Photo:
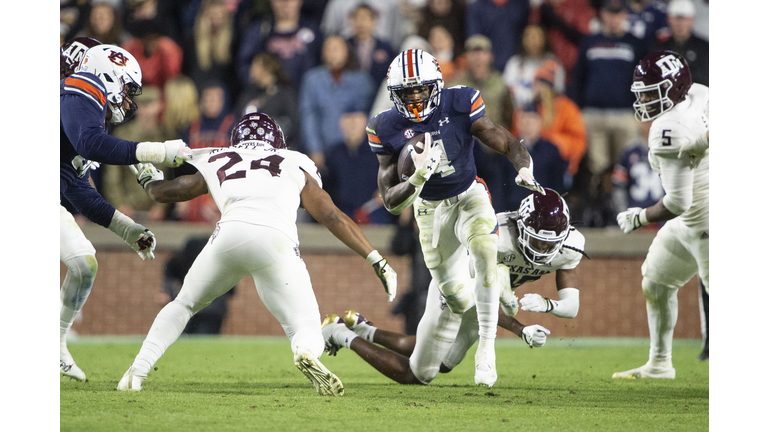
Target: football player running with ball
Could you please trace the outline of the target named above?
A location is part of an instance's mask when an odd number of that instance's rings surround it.
[[[307,269],[300,255],[296,222],[297,210],[300,205],[352,250],[368,260],[383,283],[390,302],[395,298],[397,285],[396,274],[383,257],[374,249],[358,226],[334,205],[330,197],[322,188],[322,182],[316,166],[306,155],[287,149],[283,132],[269,116],[263,113],[252,113],[243,117],[233,130],[230,148],[196,149],[190,163],[198,169],[197,173],[167,181],[152,164],[139,165],[136,177],[151,197],[160,203],[185,201],[209,193],[223,214],[209,241],[191,266],[178,296],[160,311],[135,360],[118,384],[117,390],[140,390],[148,373],[165,351],[180,335],[191,317],[234,286],[245,274],[252,277],[261,300],[282,326],[291,343],[295,364],[313,384],[317,392],[323,395],[343,395],[342,382],[318,360],[324,349],[320,314]]]
[[[554,190],[545,189],[546,195],[535,192],[524,199],[518,212],[498,213],[499,233],[497,261],[498,276],[502,285],[501,306],[504,314],[498,316],[498,325],[516,334],[532,348],[543,346],[550,331],[538,325],[525,326],[513,318],[521,307],[525,311],[548,312],[562,318],[575,318],[579,308],[579,293],[576,269],[582,257],[585,240],[583,235],[569,224],[569,213],[566,203]],[[327,352],[332,356],[343,347],[349,348],[384,375],[401,384],[429,384],[439,372],[447,373],[459,364],[479,337],[475,306],[461,315],[451,313],[434,280],[430,283],[424,315],[419,323],[416,336],[410,336],[378,329],[355,311],[348,311],[341,317],[334,315],[327,316],[323,324]],[[529,292],[518,304],[514,291],[524,283],[536,280],[550,272],[556,272],[557,300],[547,298]]]
[[[496,272],[497,220],[486,189],[477,179],[475,162],[472,153],[476,138],[498,152],[507,156],[519,173],[516,183],[532,190],[543,191],[533,177],[532,161],[526,149],[509,131],[485,117],[485,106],[478,90],[460,86],[444,89],[440,66],[433,56],[419,49],[402,51],[389,66],[387,85],[394,107],[375,116],[368,125],[369,145],[379,160],[378,185],[385,206],[391,213],[398,214],[411,205],[420,231],[420,242],[426,264],[450,311],[459,316],[476,305],[479,329],[479,346],[475,359],[475,384],[491,386],[497,381],[494,345],[498,315],[500,287]],[[398,155],[411,138],[425,132],[425,150],[421,154],[412,153],[415,171],[406,181],[401,182],[397,167]],[[464,259],[465,250],[469,251],[478,274],[472,282],[460,261]]]
[[[631,90],[636,94],[635,110],[638,121],[653,121],[649,137],[649,158],[652,168],[660,175],[666,195],[653,206],[646,208],[631,208],[617,215],[617,221],[625,234],[650,223],[667,221],[654,238],[642,267],[642,290],[645,298],[651,343],[648,362],[641,367],[613,374],[613,378],[675,378],[675,370],[672,365],[672,353],[673,333],[678,314],[677,291],[696,274],[708,294],[709,290],[709,205],[708,106],[709,100],[708,87],[692,83],[690,70],[684,57],[670,51],[658,51],[645,56],[635,68]]]
[[[181,164],[184,152],[189,150],[181,140],[163,143],[137,143],[109,136],[105,122],[115,125],[128,120],[138,108],[132,98],[141,92],[141,69],[133,56],[122,48],[112,45],[103,45],[91,38],[76,38],[65,43],[60,49],[60,199],[65,198],[82,214],[90,220],[115,232],[145,260],[154,258],[155,238],[150,231],[115,209],[89,183],[89,171],[98,167],[100,163],[127,165],[143,161],[157,161],[171,166]],[[60,259],[67,267],[67,273],[60,291],[60,372],[65,376],[82,381],[86,379],[85,373],[77,366],[67,348],[66,339],[73,322],[89,296],[98,267],[93,246],[87,239],[70,212],[60,205]]]

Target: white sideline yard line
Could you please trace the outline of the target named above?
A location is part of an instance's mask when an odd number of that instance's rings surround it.
[[[548,337],[545,347],[570,348],[575,349],[597,347],[634,347],[639,346],[648,347],[651,342],[648,338],[585,337],[575,338],[566,338]],[[288,345],[289,341],[283,336],[242,336],[220,335],[207,336],[189,335],[183,335],[174,343],[179,344],[205,341],[210,343],[233,344],[255,344]],[[72,345],[81,344],[141,344],[146,336],[79,336],[67,343]],[[519,339],[506,337],[497,339],[496,346],[506,348],[530,348]],[[701,347],[702,343],[700,339],[674,339],[674,347]]]

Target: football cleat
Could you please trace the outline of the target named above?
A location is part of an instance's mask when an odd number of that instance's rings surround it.
[[[373,334],[376,329],[373,325],[373,323],[367,320],[357,312],[352,310],[347,310],[344,314],[342,318],[347,328],[348,328],[367,341],[372,342]]]
[[[676,372],[674,368],[670,366],[666,367],[662,366],[654,366],[649,363],[637,368],[621,372],[615,372],[611,378],[638,379],[645,378],[668,379],[674,379]]]
[[[142,376],[138,374],[134,371],[132,365],[125,373],[122,378],[118,384],[116,389],[122,391],[142,391],[142,382],[146,379],[146,375]]]
[[[320,395],[327,396],[342,396],[344,393],[343,385],[339,378],[331,372],[316,358],[306,350],[299,348],[294,357],[294,362],[296,366],[309,380],[313,385],[315,389]]]
[[[495,366],[495,353],[491,350],[490,354],[487,352],[483,353],[478,350],[475,356],[475,363],[476,367],[475,372],[475,384],[491,387],[494,385],[498,377]]]
[[[335,356],[340,349],[344,347],[344,344],[340,341],[344,336],[339,337],[341,332],[349,331],[343,319],[336,314],[330,314],[332,315],[327,315],[321,325],[322,333],[325,343],[325,351],[328,355]]]
[[[60,371],[62,375],[78,381],[86,381],[86,376],[84,372],[77,366],[72,357],[66,348],[62,346],[60,353]]]

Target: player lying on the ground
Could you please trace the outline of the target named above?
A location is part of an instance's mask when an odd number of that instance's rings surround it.
[[[342,382],[318,360],[324,347],[320,314],[307,269],[300,255],[296,221],[297,209],[301,206],[351,249],[369,261],[384,285],[390,302],[394,299],[396,291],[396,274],[382,256],[374,249],[358,226],[334,205],[329,195],[325,192],[316,166],[306,155],[287,149],[282,129],[265,113],[253,113],[243,117],[233,130],[230,147],[196,150],[190,163],[198,169],[197,173],[165,181],[161,173],[150,164],[139,169],[136,176],[150,196],[159,202],[186,201],[207,193],[211,195],[222,215],[209,241],[192,264],[177,297],[159,312],[139,353],[118,384],[117,390],[139,390],[148,373],[165,351],[180,335],[191,317],[234,286],[247,274],[252,277],[261,300],[282,326],[291,343],[295,364],[314,386],[318,393],[325,395],[343,395]]]
[[[522,201],[519,212],[498,213],[499,231],[497,270],[502,286],[501,305],[505,315],[499,315],[498,325],[516,334],[532,347],[544,345],[549,331],[538,325],[525,326],[513,318],[519,308],[513,291],[524,283],[539,279],[543,275],[556,271],[556,282],[559,300],[545,298],[538,294],[527,293],[518,304],[525,311],[550,312],[559,317],[572,318],[577,315],[579,304],[578,280],[575,269],[582,258],[585,241],[583,235],[569,224],[569,212],[565,202],[554,190],[546,189],[546,196],[535,192]],[[430,283],[425,311],[415,337],[379,330],[354,311],[348,311],[342,318],[335,314],[327,316],[323,324],[327,352],[333,356],[342,346],[351,349],[384,375],[401,384],[429,384],[439,372],[446,372],[455,368],[478,339],[476,309],[472,307],[462,315],[450,312],[434,281]]]

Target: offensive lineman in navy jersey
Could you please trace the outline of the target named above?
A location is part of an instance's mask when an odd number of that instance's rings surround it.
[[[498,152],[507,156],[518,171],[517,184],[535,191],[544,191],[533,177],[533,163],[526,149],[510,132],[485,117],[485,106],[478,90],[467,87],[455,87],[443,90],[443,81],[439,65],[433,56],[419,49],[402,51],[389,66],[388,87],[394,107],[375,116],[368,125],[369,146],[379,159],[378,185],[386,208],[397,215],[413,203],[426,265],[451,311],[459,315],[476,305],[480,337],[475,362],[475,384],[492,386],[496,380],[494,340],[498,315],[500,288],[496,271],[497,238],[498,226],[487,190],[476,179],[476,169],[472,152],[475,137]],[[416,170],[406,182],[398,178],[397,161],[401,150],[410,151]],[[469,286],[471,280],[466,266],[457,265],[462,258],[463,245],[469,251],[477,273],[475,290]],[[405,147],[409,140],[420,133],[425,133],[425,149],[420,155]]]
[[[108,135],[105,123],[118,124],[130,118],[137,108],[132,98],[141,90],[141,69],[130,53],[116,46],[99,44],[95,39],[78,38],[64,44],[60,51],[60,197],[65,198],[80,212],[90,220],[115,232],[138,253],[142,259],[154,259],[155,237],[150,231],[115,209],[89,183],[89,170],[97,168],[100,163],[126,165],[141,162],[156,162],[174,166],[183,163],[189,150],[181,140],[158,143],[138,143],[119,139]],[[74,320],[86,301],[91,289],[98,267],[93,246],[86,238],[72,216],[64,207],[60,205],[60,259],[67,267],[67,274],[60,290],[60,372],[65,376],[81,381],[86,379],[84,372],[76,365],[67,348],[66,338]]]

